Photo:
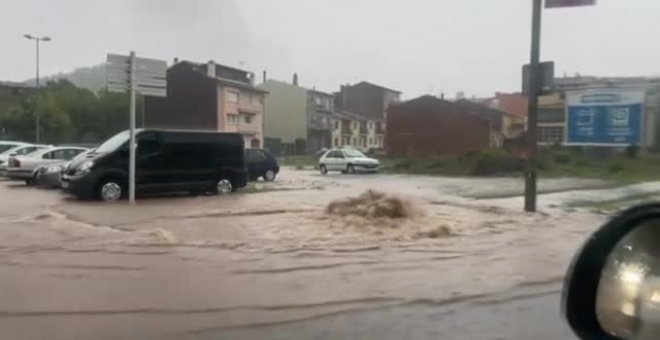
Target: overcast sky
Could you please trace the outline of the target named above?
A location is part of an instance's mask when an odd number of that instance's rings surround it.
[[[6,4],[0,14],[0,40],[3,46],[0,67],[0,80],[23,80],[34,76],[34,43],[23,38],[24,33],[52,36],[53,41],[42,46],[42,73],[51,74],[101,63],[108,52],[123,53],[133,50],[140,56],[171,60],[175,57],[203,62],[210,60],[255,72],[260,80],[262,70],[266,69],[269,77],[289,81],[293,72],[298,72],[302,85],[325,91],[337,91],[340,84],[366,80],[403,91],[404,98],[430,93],[453,97],[458,90],[468,95],[487,96],[496,91],[516,91],[520,88],[521,65],[529,60],[531,0],[179,0],[59,0],[55,1],[21,0]],[[580,73],[584,75],[660,75],[660,0],[599,0],[596,7],[553,10],[544,10],[542,59],[556,61],[556,75]]]

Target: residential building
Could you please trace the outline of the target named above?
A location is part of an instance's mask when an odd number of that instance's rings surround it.
[[[390,106],[387,111],[387,121],[386,150],[389,156],[409,156],[460,155],[473,151],[488,149],[491,145],[491,121],[482,114],[465,114],[464,107],[451,102],[428,95]]]
[[[270,79],[257,86],[269,93],[265,100],[266,113],[265,126],[265,135],[268,139],[281,146],[282,152],[290,154],[312,153],[325,148],[349,146],[364,149],[372,149],[383,148],[384,142],[384,119],[370,118],[348,111],[341,111],[335,110],[334,96],[328,93],[302,87],[297,84],[297,77],[291,83]]]
[[[269,92],[265,102],[266,108],[265,133],[267,138],[277,141],[282,147],[284,154],[295,154],[308,153],[331,147],[331,142],[333,118],[333,96],[327,93],[302,87],[297,84],[297,76],[293,76],[295,80],[291,83],[270,79],[257,86],[259,88]]]
[[[332,147],[350,147],[366,151],[374,149],[383,149],[385,140],[385,121],[377,119],[367,119],[360,115],[347,111],[333,112]]]
[[[401,92],[364,81],[353,85],[342,85],[339,92],[334,93],[334,98],[335,108],[340,111],[348,111],[359,115],[369,119],[381,120],[385,120],[387,108],[391,105],[399,102]]]
[[[466,99],[462,99],[454,102],[456,112],[459,112],[465,114],[477,115],[485,118],[489,121],[491,133],[490,136],[490,147],[495,148],[502,148],[504,137],[503,128],[504,130],[504,123],[507,113]]]
[[[145,125],[148,127],[207,130],[242,133],[247,147],[262,147],[264,138],[263,133],[264,98],[268,92],[253,86],[253,74],[250,72],[218,64],[212,61],[205,64],[183,61],[175,63],[167,72],[167,98],[145,97]]]
[[[564,140],[565,114],[565,104],[563,95],[556,93],[554,94],[539,96],[538,103],[538,111],[537,136],[539,145],[551,145],[562,144]]]
[[[487,99],[482,102],[483,104],[506,113],[503,117],[502,126],[502,133],[505,139],[515,138],[519,136],[526,130],[528,106],[528,100],[525,95],[518,93],[505,93],[497,92],[494,97]]]

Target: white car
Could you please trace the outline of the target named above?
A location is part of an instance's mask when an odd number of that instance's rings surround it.
[[[380,164],[378,160],[368,157],[361,152],[353,149],[331,149],[324,154],[319,160],[319,166],[321,174],[325,175],[330,171],[339,171],[351,174],[358,172],[376,172],[380,169]]]
[[[10,156],[5,173],[8,178],[12,179],[25,180],[26,184],[30,185],[34,183],[37,175],[37,171],[41,166],[60,163],[71,160],[79,154],[89,149],[78,147],[53,147],[38,150],[29,154],[21,156],[16,155]]]
[[[48,147],[44,145],[36,145],[24,143],[19,143],[19,145],[8,149],[0,153],[0,173],[3,174],[6,168],[9,157],[13,155],[26,155],[35,151],[46,148]],[[3,145],[0,145],[1,150]]]

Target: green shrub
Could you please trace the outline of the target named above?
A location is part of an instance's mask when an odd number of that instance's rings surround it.
[[[582,158],[578,158],[575,163],[576,166],[581,167],[585,167],[590,165],[588,161],[586,159]]]
[[[627,147],[625,153],[627,158],[632,159],[636,159],[638,156],[639,151],[639,147],[635,145],[631,145]]]
[[[438,158],[436,159],[435,159],[430,163],[428,164],[428,168],[433,169],[444,168],[447,164],[445,160]]]
[[[567,164],[571,162],[571,155],[567,153],[558,153],[554,155],[554,160],[556,163],[563,164]]]
[[[509,174],[522,171],[524,168],[524,163],[521,159],[514,156],[501,150],[486,150],[488,151],[483,151],[474,156],[470,157],[470,161],[469,174],[477,176],[487,176],[501,174]]]
[[[625,165],[620,161],[616,160],[612,162],[611,162],[608,168],[609,171],[615,173],[625,170]]]
[[[394,170],[398,171],[402,170],[406,170],[411,168],[413,164],[412,160],[408,159],[404,159],[404,160],[397,161],[393,166]]]

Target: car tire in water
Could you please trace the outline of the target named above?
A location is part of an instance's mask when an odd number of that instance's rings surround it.
[[[355,173],[355,169],[353,165],[352,164],[348,164],[350,165],[347,165],[346,173],[350,174],[354,174]]]
[[[268,170],[264,173],[263,177],[265,181],[271,182],[275,180],[276,176],[275,172],[272,170]]]
[[[320,172],[322,175],[326,175],[328,172],[326,165],[322,164],[320,166]]]
[[[99,200],[110,202],[119,200],[126,195],[126,187],[123,182],[114,178],[102,179],[96,189],[96,195]]]

